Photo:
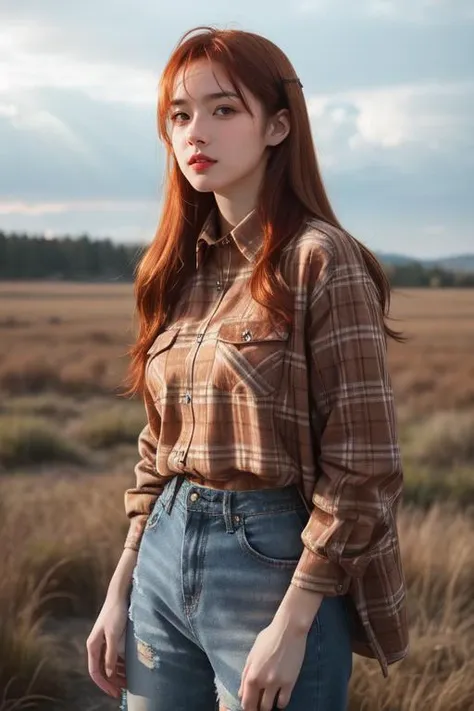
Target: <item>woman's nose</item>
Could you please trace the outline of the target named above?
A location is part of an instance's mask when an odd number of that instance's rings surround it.
[[[189,145],[206,144],[208,143],[208,139],[202,123],[196,120],[194,120],[188,124],[188,128],[186,136],[187,141]]]

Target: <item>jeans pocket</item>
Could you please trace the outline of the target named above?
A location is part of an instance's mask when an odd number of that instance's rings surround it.
[[[145,532],[148,531],[156,530],[160,521],[162,518],[165,511],[165,502],[166,501],[162,500],[162,495],[157,498],[152,511],[150,515],[147,520],[145,527]]]
[[[302,511],[306,514],[302,506],[282,511],[273,511],[265,513],[248,514],[243,516],[241,524],[236,533],[239,544],[244,553],[263,564],[271,567],[292,568],[296,566],[304,548],[301,538],[301,534],[304,527]]]

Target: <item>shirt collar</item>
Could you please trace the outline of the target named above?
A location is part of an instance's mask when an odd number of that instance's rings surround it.
[[[218,213],[215,206],[209,214],[205,221],[202,229],[196,241],[196,269],[199,269],[208,246],[215,245],[218,247],[228,243],[231,238],[245,258],[250,262],[254,262],[261,247],[263,238],[260,223],[256,208],[251,211],[225,236],[218,238]]]

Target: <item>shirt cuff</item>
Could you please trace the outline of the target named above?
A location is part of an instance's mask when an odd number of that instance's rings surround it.
[[[319,593],[329,597],[347,594],[350,584],[351,577],[339,566],[326,558],[315,553],[305,547],[292,578],[291,584],[297,587]]]
[[[139,550],[141,540],[146,524],[148,518],[148,514],[138,514],[131,519],[129,529],[125,540],[124,547],[137,551]]]

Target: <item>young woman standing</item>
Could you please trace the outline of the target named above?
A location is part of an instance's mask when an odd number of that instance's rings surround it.
[[[91,678],[112,696],[126,685],[128,711],[210,711],[218,699],[223,709],[253,711],[344,711],[354,652],[378,659],[383,672],[408,652],[405,592],[396,525],[402,478],[392,389],[386,363],[386,336],[400,337],[386,325],[390,287],[375,257],[341,227],[331,208],[319,172],[301,83],[286,55],[266,38],[247,32],[198,27],[182,38],[162,74],[158,110],[160,135],[168,151],[168,173],[162,217],[155,238],[138,267],[135,288],[141,330],[132,352],[130,391],[143,394],[148,420],[140,435],[136,485],[124,494],[130,529],[103,607],[87,642]],[[125,631],[125,680],[117,644]]]

